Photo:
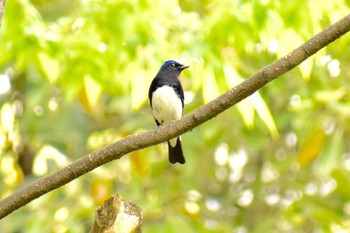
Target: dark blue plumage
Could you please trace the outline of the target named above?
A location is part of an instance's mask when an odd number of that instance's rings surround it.
[[[151,83],[148,96],[152,110],[153,116],[157,125],[158,126],[171,121],[180,119],[182,117],[184,104],[184,95],[182,87],[180,82],[178,78],[181,72],[190,66],[185,66],[174,60],[166,60],[163,64],[155,77]],[[181,164],[185,164],[185,159],[183,153],[181,143],[181,137],[176,138],[172,139],[168,142],[169,156],[169,161],[173,164],[177,162]]]

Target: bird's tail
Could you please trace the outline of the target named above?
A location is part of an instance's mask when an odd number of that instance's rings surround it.
[[[169,160],[170,163],[173,164],[179,162],[177,163],[183,164],[185,163],[185,159],[183,153],[181,142],[179,136],[176,141],[175,147],[172,147],[170,143],[171,142],[168,142]]]

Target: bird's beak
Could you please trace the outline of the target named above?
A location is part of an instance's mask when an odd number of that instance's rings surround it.
[[[189,66],[180,65],[182,66],[179,67],[181,71],[182,70],[189,68]]]

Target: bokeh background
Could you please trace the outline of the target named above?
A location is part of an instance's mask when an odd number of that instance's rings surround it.
[[[207,1],[121,0],[8,0],[0,34],[0,198],[5,197],[36,179],[54,172],[86,154],[131,134],[155,128],[147,98],[149,84],[165,59],[174,58],[191,67],[182,73],[180,78],[186,93],[185,115],[233,87],[265,66],[283,56],[315,34],[349,13],[350,0],[319,1],[262,0],[258,1],[236,0]],[[143,149],[127,155],[121,159],[102,166],[61,188],[39,198],[0,221],[0,232],[88,232],[92,224],[95,209],[112,195],[118,193],[126,199],[137,203],[144,211],[143,232],[294,232],[349,232],[350,226],[350,95],[350,35],[346,35],[245,100],[206,123],[183,135],[183,145],[187,161],[185,165],[169,165],[167,158],[167,145],[161,145]]]

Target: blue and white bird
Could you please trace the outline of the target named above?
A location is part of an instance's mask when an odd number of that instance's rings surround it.
[[[158,126],[171,121],[178,120],[182,117],[183,113],[184,103],[184,94],[179,78],[180,73],[190,66],[185,66],[174,60],[166,60],[163,64],[155,77],[151,83],[148,96],[150,101],[151,106],[154,119],[157,125]],[[173,164],[176,163],[185,164],[185,159],[183,153],[181,142],[181,137],[179,137],[172,139],[168,142],[169,162]]]

